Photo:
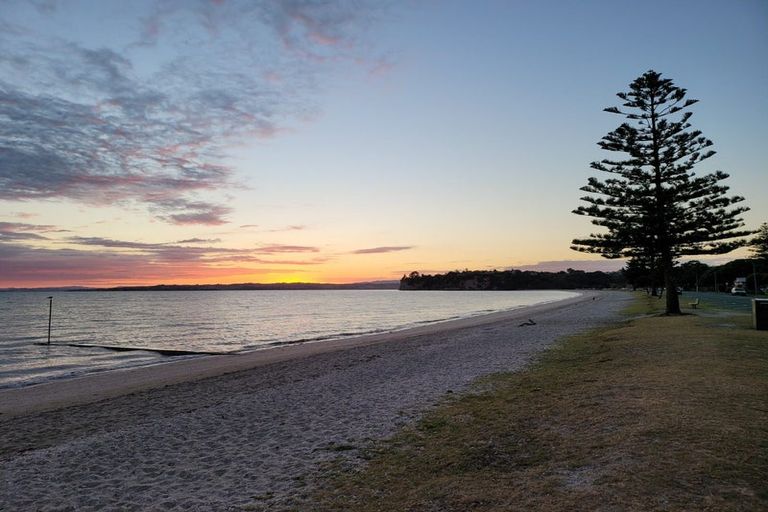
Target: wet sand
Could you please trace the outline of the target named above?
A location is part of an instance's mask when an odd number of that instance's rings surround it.
[[[450,392],[464,392],[474,379],[492,372],[518,370],[559,338],[613,320],[630,295],[619,292],[589,292],[575,299],[378,335],[281,347],[244,354],[205,357],[149,367],[122,370],[0,392],[0,510],[278,510],[289,505],[311,511],[305,498],[324,463],[342,456],[349,463],[361,463],[361,451],[414,419]],[[537,324],[519,327],[530,317]]]

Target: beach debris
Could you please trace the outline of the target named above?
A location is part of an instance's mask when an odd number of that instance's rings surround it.
[[[528,319],[527,321],[520,324],[519,323],[519,327],[527,326],[538,325],[532,319]]]

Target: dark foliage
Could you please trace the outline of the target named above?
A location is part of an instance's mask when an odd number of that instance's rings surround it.
[[[649,257],[635,256],[629,260],[623,269],[621,270],[627,282],[633,289],[642,288],[648,289],[653,295],[657,295],[657,291],[663,279],[653,258]]]
[[[543,289],[574,289],[624,287],[625,281],[620,272],[588,272],[577,270],[570,269],[560,272],[543,272],[512,270],[504,271],[454,271],[443,274],[430,275],[413,272],[408,276],[403,276],[400,285],[400,290],[520,290]]]
[[[698,100],[685,99],[686,91],[654,71],[648,71],[630,84],[630,91],[616,94],[623,102],[622,107],[609,107],[605,111],[623,116],[628,120],[597,143],[604,150],[626,155],[619,159],[605,159],[591,164],[592,169],[610,174],[603,182],[592,176],[582,190],[590,194],[581,198],[588,205],[578,207],[573,213],[593,217],[592,224],[605,228],[604,232],[573,240],[572,248],[579,251],[600,254],[607,258],[634,258],[650,267],[650,277],[657,271],[663,275],[667,298],[666,313],[680,313],[679,302],[675,289],[674,266],[679,256],[705,254],[723,254],[745,244],[743,237],[751,233],[740,229],[744,225],[740,215],[748,208],[734,205],[744,200],[738,196],[725,196],[729,188],[720,183],[729,176],[720,171],[698,177],[693,171],[695,165],[715,154],[710,148],[713,144],[697,130],[691,130],[689,120],[693,112],[686,110]]]
[[[768,260],[742,259],[737,259],[721,265],[716,268],[719,291],[729,291],[736,278],[741,277],[747,277],[746,288],[749,293],[754,293],[755,280],[760,288],[764,287],[768,281]]]
[[[755,258],[765,261],[768,261],[768,223],[763,223],[757,231],[755,235],[749,243],[750,249],[753,253]]]
[[[695,290],[698,283],[699,289],[703,289],[703,282],[716,268],[708,265],[697,260],[691,260],[683,263],[675,268],[675,281],[677,285],[686,290]]]
[[[768,284],[768,260],[748,259],[737,259],[718,266],[711,266],[697,260],[686,261],[674,268],[674,280],[678,286],[687,291],[693,291],[697,290],[710,292],[714,291],[728,293],[737,278],[747,278],[746,288],[750,293],[754,293],[755,281],[760,289]],[[648,270],[647,268],[639,270],[630,266],[631,260],[622,271],[626,279],[628,285],[634,288],[645,288],[650,292],[652,288],[652,280],[643,272]]]

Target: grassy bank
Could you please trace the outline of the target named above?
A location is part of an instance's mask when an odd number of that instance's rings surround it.
[[[478,384],[477,391],[445,402],[421,421],[370,453],[370,460],[363,470],[339,470],[316,496],[318,510],[381,511],[636,510],[768,510],[768,332],[750,331],[747,317],[708,316],[704,315],[675,317],[648,316],[563,341],[525,372],[490,376]],[[631,313],[655,313],[659,302],[640,298]]]

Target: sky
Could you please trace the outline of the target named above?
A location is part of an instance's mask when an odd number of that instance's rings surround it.
[[[690,123],[713,141],[717,155],[698,166],[697,174],[722,170],[732,176],[724,183],[752,209],[743,216],[749,230],[768,220],[768,175],[763,151],[768,135],[768,1],[708,1],[626,1],[482,1],[162,0],[112,1],[0,0],[0,287],[261,282],[347,282],[396,279],[412,271],[431,273],[459,269],[619,269],[623,263],[571,251],[570,241],[593,232],[589,219],[571,214],[592,171],[588,163],[605,157],[596,143],[621,122],[602,108],[620,104],[615,95],[649,68],[662,73],[698,100]],[[746,255],[742,249],[711,261],[723,261]]]

